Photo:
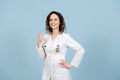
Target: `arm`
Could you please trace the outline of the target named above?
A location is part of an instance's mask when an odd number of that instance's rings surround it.
[[[65,35],[66,45],[74,50],[76,54],[74,56],[70,64],[73,66],[78,67],[83,57],[84,53],[84,48],[78,43],[67,34]]]
[[[38,33],[38,39],[36,48],[38,52],[40,57],[43,59],[46,57],[46,54],[43,46],[45,42],[45,36],[40,35],[40,33]]]
[[[38,43],[36,47],[36,48],[41,59],[43,59],[47,56],[44,54],[46,54],[44,50],[43,45],[44,41],[40,43],[38,47]]]

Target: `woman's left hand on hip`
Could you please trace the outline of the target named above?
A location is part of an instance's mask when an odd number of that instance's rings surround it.
[[[73,67],[70,63],[69,65],[65,60],[60,60],[60,63],[58,63],[62,66],[61,67],[69,69]]]

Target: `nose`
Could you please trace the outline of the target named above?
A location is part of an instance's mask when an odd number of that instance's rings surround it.
[[[51,24],[54,24],[56,22],[53,20],[52,19]]]

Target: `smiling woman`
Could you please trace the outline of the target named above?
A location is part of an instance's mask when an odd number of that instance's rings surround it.
[[[40,33],[38,33],[37,49],[40,56],[42,58],[45,60],[45,63],[43,71],[42,80],[71,80],[71,77],[69,69],[73,67],[78,67],[83,57],[84,52],[84,48],[77,42],[66,33],[64,32],[65,26],[65,22],[63,16],[62,17],[61,13],[54,11],[53,11],[47,16],[46,23],[46,28],[47,34],[43,35],[45,36],[40,35]],[[71,63],[66,62],[65,55],[66,57],[67,48],[69,47],[76,51],[76,53]]]
[[[65,24],[63,16],[61,15],[62,14],[55,11],[53,11],[47,16],[46,23],[46,30],[48,33],[52,33],[53,31],[52,30],[52,26],[54,30],[54,27],[56,24],[57,28],[59,28],[59,32],[62,32],[60,33],[64,32],[65,26]]]
[[[49,23],[52,29],[54,30],[59,28],[60,21],[59,20],[58,16],[56,14],[52,14],[50,17],[50,19]]]

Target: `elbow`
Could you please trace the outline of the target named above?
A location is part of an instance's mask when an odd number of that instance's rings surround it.
[[[82,53],[85,53],[85,49],[83,47],[82,49]]]
[[[78,51],[80,51],[78,52],[84,54],[85,53],[85,49],[83,47],[79,47]]]
[[[85,49],[83,48],[81,48],[80,52],[82,56],[84,55],[85,51]]]
[[[36,48],[41,59],[45,59],[46,56],[44,51],[42,47],[40,45],[38,49],[37,45]]]

